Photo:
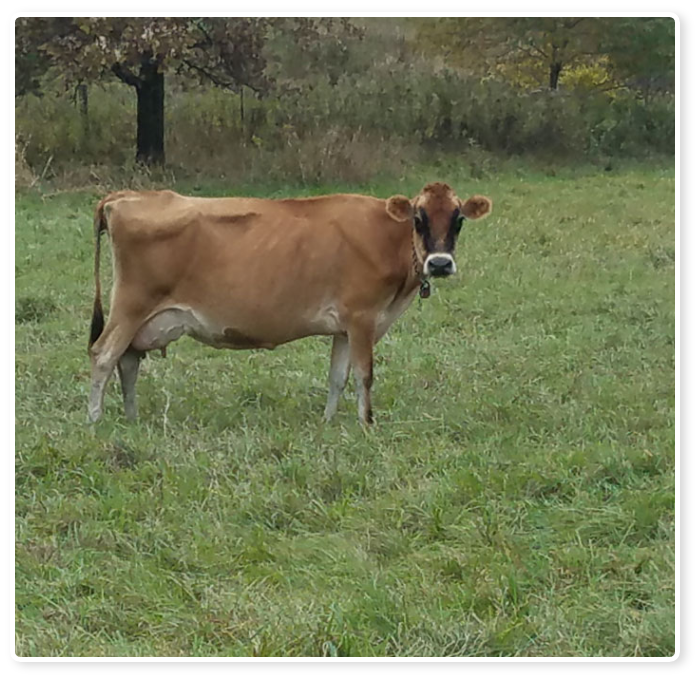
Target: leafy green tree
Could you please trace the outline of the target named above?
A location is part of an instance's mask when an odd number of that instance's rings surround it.
[[[470,66],[472,70],[480,70],[500,74],[527,86],[538,85],[557,90],[562,71],[587,58],[595,49],[596,34],[592,20],[581,17],[515,17],[487,18],[459,18],[428,20],[418,30],[418,40],[431,49],[441,51],[447,61],[456,66]]]
[[[540,86],[555,90],[560,86],[562,74],[581,67],[598,67],[606,63],[609,72],[604,84],[613,78],[617,84],[646,85],[667,85],[673,74],[674,44],[674,25],[672,19],[657,18],[547,17],[503,17],[499,18],[453,18],[420,20],[416,41],[428,52],[441,55],[449,64],[475,72],[499,75],[524,87]]]
[[[161,164],[165,161],[164,141],[165,75],[167,70],[185,71],[209,80],[219,86],[235,90],[245,85],[261,92],[269,85],[264,75],[265,62],[261,49],[270,19],[220,18],[103,18],[24,18],[17,25],[18,42],[28,42],[37,53],[59,68],[68,82],[86,82],[110,73],[135,90],[137,98],[136,159],[147,164]]]
[[[40,46],[43,42],[43,33],[35,23],[29,23],[28,19],[18,18],[15,27],[15,96],[23,96],[30,93],[40,96],[41,92],[41,80],[51,64],[51,60],[46,53],[41,50]]]
[[[25,18],[17,21],[17,48],[21,57],[21,78],[17,77],[21,92],[30,91],[37,81],[40,63],[45,70],[49,63],[59,67],[67,82],[84,83],[110,73],[135,90],[137,98],[136,159],[147,164],[164,163],[165,74],[169,71],[198,79],[235,92],[247,87],[259,95],[267,93],[275,80],[267,72],[267,42],[275,36],[283,35],[294,45],[297,55],[304,58],[305,66],[323,64],[336,81],[342,71],[346,36],[358,32],[346,19],[282,18],[104,18]]]
[[[608,56],[613,74],[618,81],[639,92],[646,98],[656,92],[673,92],[675,71],[675,24],[673,18],[662,18],[642,17],[638,18],[616,18],[608,21],[603,25],[604,31],[601,42],[601,48]]]

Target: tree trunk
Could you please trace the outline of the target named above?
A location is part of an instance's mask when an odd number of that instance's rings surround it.
[[[563,68],[563,63],[556,61],[550,62],[549,82],[549,86],[551,90],[558,90],[558,82],[561,72]]]
[[[89,132],[88,100],[88,88],[86,83],[79,83],[76,88],[76,91],[82,123],[84,136],[88,138]]]
[[[159,64],[150,60],[144,61],[141,66],[139,76],[139,82],[136,88],[137,94],[137,147],[136,160],[147,165],[163,165],[165,160],[164,147],[164,74],[159,71]]]

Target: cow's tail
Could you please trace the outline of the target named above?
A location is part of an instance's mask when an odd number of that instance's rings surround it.
[[[95,292],[89,342],[89,348],[94,344],[101,334],[104,328],[104,316],[101,297],[101,288],[99,272],[100,270],[100,255],[101,233],[107,230],[107,224],[104,210],[106,201],[102,200],[98,205],[95,213],[94,224],[95,246],[94,271]]]

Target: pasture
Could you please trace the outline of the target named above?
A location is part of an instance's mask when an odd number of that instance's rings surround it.
[[[116,381],[107,390],[105,418],[95,427],[85,425],[89,370],[86,348],[92,300],[93,211],[99,192],[18,193],[16,208],[16,654],[24,656],[666,656],[674,654],[674,178],[672,166],[526,172],[515,169],[474,179],[460,166],[424,167],[397,181],[300,189],[278,186],[181,185],[183,194],[280,196],[355,190],[376,195],[415,194],[426,181],[447,180],[463,198],[478,191],[494,199],[493,215],[464,227],[457,250],[458,276],[434,283],[430,299],[414,303],[378,346],[373,398],[377,426],[367,431],[358,426],[351,383],[334,422],[322,424],[330,339],[307,339],[271,351],[220,352],[186,339],[169,348],[167,359],[148,357],[138,384],[140,422],[126,423]],[[108,256],[103,257],[103,283],[109,280]]]

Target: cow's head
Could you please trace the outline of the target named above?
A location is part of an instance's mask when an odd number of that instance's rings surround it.
[[[412,220],[413,224],[413,239],[415,251],[422,264],[423,275],[428,276],[444,277],[456,273],[454,254],[457,238],[465,218],[478,219],[485,216],[491,211],[492,203],[488,197],[475,195],[463,202],[459,199],[449,185],[442,183],[433,183],[425,186],[419,194],[412,200],[404,196],[393,196],[386,201],[386,210],[393,219],[400,222]]]

